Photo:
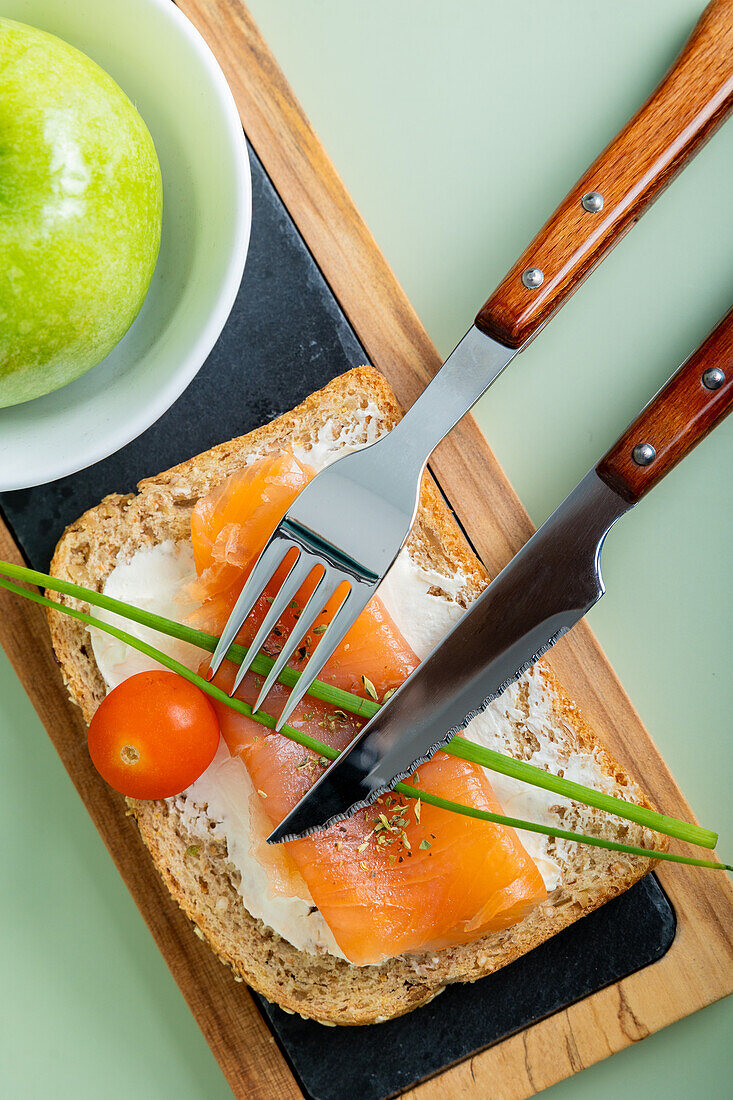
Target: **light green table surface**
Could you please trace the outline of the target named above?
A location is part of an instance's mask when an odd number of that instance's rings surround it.
[[[511,0],[251,0],[252,11],[363,214],[438,346],[446,355],[497,281],[569,186],[647,94],[686,37],[700,9],[699,0]],[[30,1098],[215,1098],[230,1095],[227,1086],[21,688],[1,657],[0,876],[0,1093],[12,1100]],[[719,134],[538,340],[480,402],[478,419],[536,523],[540,522],[728,307],[733,297],[733,128]],[[729,739],[733,701],[731,669],[733,419],[716,433],[613,533],[603,557],[608,593],[591,617],[592,626],[699,817],[721,832],[720,854],[733,854]],[[718,1098],[730,1095],[732,1004],[714,1006],[554,1088],[556,1099],[619,1096]]]

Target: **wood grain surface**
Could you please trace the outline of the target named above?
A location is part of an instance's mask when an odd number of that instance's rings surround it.
[[[537,333],[648,208],[733,109],[733,0],[715,0],[707,6],[680,56],[650,98],[575,185],[479,312],[475,323],[484,332],[511,347],[520,347]],[[591,191],[603,196],[603,208],[597,212],[585,210],[580,200]],[[527,269],[539,269],[545,278],[537,288],[526,287],[521,276]]]
[[[733,309],[731,309],[700,346],[649,403],[602,459],[596,468],[600,478],[634,504],[655,485],[733,410]],[[634,457],[634,448],[645,443],[656,452],[647,465],[640,464]],[[714,372],[722,372],[722,381]]]
[[[180,0],[179,5],[201,31],[223,68],[234,93],[247,134],[371,359],[386,375],[402,403],[409,406],[441,363],[436,351],[368,231],[241,0]],[[448,1070],[408,1093],[412,1100],[444,1100],[448,1097],[507,1099],[527,1097],[733,991],[733,889],[725,876],[677,866],[659,874],[678,914],[678,936],[662,961]],[[237,1097],[249,1100],[287,1100],[301,1094],[251,996],[192,934],[190,925],[162,886],[119,799],[96,775],[86,753],[84,724],[67,697],[55,664],[40,609],[0,591],[0,639]],[[551,664],[610,748],[666,812],[691,818],[691,811],[588,628],[583,623],[554,649]],[[467,416],[435,453],[431,467],[489,569],[495,574],[531,534],[532,526],[473,419]],[[20,560],[7,530],[0,526],[0,557]]]

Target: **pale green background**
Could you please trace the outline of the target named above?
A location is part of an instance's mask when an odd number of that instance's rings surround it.
[[[643,99],[684,40],[700,9],[699,0],[544,0],[309,0],[252,0],[252,10],[368,223],[443,354],[448,352],[496,282],[576,177]],[[23,692],[3,658],[0,667],[2,762],[0,1092],[9,1097],[214,1098],[230,1095],[225,1082]],[[541,520],[729,306],[733,297],[733,130],[721,132],[604,266],[480,404],[479,419],[536,523]],[[731,677],[731,575],[733,420],[715,434],[612,534],[603,559],[609,593],[592,615],[592,625],[701,820],[721,830],[720,854],[733,854],[729,741],[733,688]],[[730,1096],[731,1003],[714,1006],[553,1089],[556,1100],[621,1094],[673,1098]]]

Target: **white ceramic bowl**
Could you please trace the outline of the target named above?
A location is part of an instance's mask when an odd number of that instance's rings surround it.
[[[140,111],[154,139],[163,176],[163,231],[158,263],[142,310],[124,338],[103,362],[64,388],[20,405],[0,410],[0,490],[18,489],[54,480],[101,460],[135,438],[167,410],[199,370],[224,326],[241,281],[251,225],[251,176],[241,123],[225,78],[204,40],[170,0],[3,0],[2,15],[53,33],[89,55],[116,80]]]

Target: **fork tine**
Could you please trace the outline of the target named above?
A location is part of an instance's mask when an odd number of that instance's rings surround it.
[[[292,690],[275,726],[277,732],[286,722],[299,702],[365,606],[372,593],[371,589],[366,593],[356,595],[352,586],[332,619],[315,650],[305,666],[297,683]]]
[[[325,572],[319,579],[315,589],[305,605],[288,639],[266,679],[253,708],[254,712],[258,711],[281,672],[296,650],[300,641],[305,637],[325,605],[332,597],[342,582],[340,578],[336,577],[325,583],[329,573]]]
[[[283,544],[276,531],[271,537],[261,553],[236,602],[227,622],[211,659],[209,677],[215,676],[242,626],[249,615],[267,583],[281,564],[291,546],[290,542]]]
[[[237,671],[234,682],[229,694],[233,696],[260,650],[278,622],[281,616],[313,568],[315,563],[311,557],[299,549],[297,557],[282,583],[250,646],[247,654]]]

